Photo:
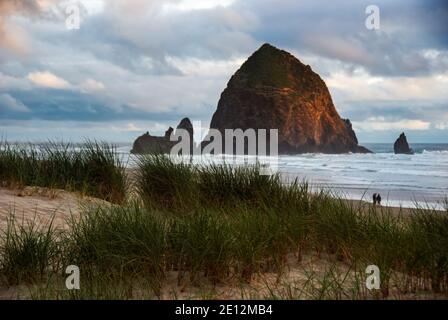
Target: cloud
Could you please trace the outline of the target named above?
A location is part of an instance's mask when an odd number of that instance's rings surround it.
[[[355,1],[343,0],[331,4],[322,0],[293,1],[289,0],[238,0],[233,1],[221,0],[208,1],[176,0],[128,1],[120,0],[98,1],[85,0],[79,2],[87,7],[81,30],[77,32],[61,32],[61,22],[55,25],[54,37],[45,37],[45,41],[54,41],[68,47],[75,43],[78,48],[90,52],[100,59],[107,59],[136,73],[149,74],[177,74],[177,70],[167,61],[167,57],[219,60],[246,56],[262,42],[271,42],[285,48],[344,62],[347,68],[360,67],[375,75],[410,76],[448,70],[448,59],[427,55],[425,49],[438,50],[442,56],[447,54],[448,41],[444,40],[448,27],[442,22],[448,19],[448,7],[441,1],[430,0],[424,3],[414,0],[406,1],[402,0],[396,5],[384,0],[377,0],[381,13],[381,28],[378,33],[365,29],[365,7],[371,3],[367,0]],[[40,16],[51,16],[50,12],[56,12],[66,1],[51,1],[44,6],[35,0],[11,2],[24,4],[19,12],[28,17],[32,11]]]
[[[375,60],[358,39],[347,39],[335,37],[329,37],[314,35],[304,36],[304,43],[321,54],[327,56],[343,61],[365,65],[372,64]]]
[[[54,40],[68,47],[73,46],[73,50],[91,53],[94,57],[100,60],[105,60],[138,74],[150,75],[182,75],[168,60],[170,56],[181,59],[194,58],[213,60],[222,60],[244,56],[259,45],[249,33],[258,26],[257,17],[249,10],[241,11],[231,5],[223,6],[210,5],[206,8],[198,10],[181,10],[170,8],[169,4],[175,5],[186,4],[182,1],[121,1],[105,1],[101,13],[89,16],[82,22],[80,32],[72,32],[69,38],[66,33],[56,32]],[[215,1],[218,5],[221,1]]]
[[[6,16],[11,13],[32,14],[36,14],[40,11],[42,7],[46,7],[55,1],[48,0],[12,0],[14,1],[8,0],[0,0],[0,16]]]
[[[66,121],[98,123],[122,119],[128,123],[151,118],[162,121],[176,121],[185,116],[208,121],[216,108],[219,96],[231,76],[246,58],[265,41],[292,52],[303,62],[312,66],[326,82],[340,114],[362,124],[371,121],[376,128],[425,127],[420,121],[431,124],[427,130],[438,133],[448,120],[448,43],[447,6],[441,1],[398,0],[396,4],[385,0],[376,1],[381,11],[381,30],[371,32],[364,27],[365,9],[370,1],[341,0],[336,3],[320,0],[199,0],[81,0],[87,11],[81,20],[81,30],[67,30],[63,21],[65,0],[0,0],[0,30],[8,30],[0,38],[2,49],[0,53],[0,94],[8,94],[24,104],[31,112],[2,111],[2,118],[6,121],[39,119],[47,121]]]
[[[79,85],[80,89],[80,90],[84,92],[94,92],[101,91],[105,89],[105,85],[102,82],[94,80],[89,78]]]
[[[201,76],[205,77],[213,74],[213,76],[229,76],[229,71],[231,70],[235,71],[244,63],[244,59],[238,58],[226,60],[212,60],[192,58],[181,59],[174,57],[170,57],[166,60],[181,71],[183,75],[188,76]]]
[[[439,130],[448,130],[448,121],[446,122],[440,122],[435,125],[435,128]]]
[[[29,82],[25,79],[18,77],[16,77],[9,75],[0,72],[0,91],[17,90],[17,89],[22,90],[28,90],[31,86]]]
[[[359,69],[351,73],[342,70],[334,72],[328,77],[324,78],[334,96],[335,99],[343,102],[356,100],[360,101],[373,100],[403,101],[408,100],[420,100],[443,99],[448,101],[448,90],[446,90],[448,83],[448,71],[439,74],[416,77],[396,77],[372,76],[363,70]]]
[[[0,135],[6,136],[10,139],[16,139],[20,141],[48,141],[48,137],[54,137],[58,140],[69,141],[83,141],[89,137],[94,137],[99,140],[103,140],[128,143],[144,132],[149,131],[155,135],[163,135],[169,126],[175,127],[179,121],[154,121],[150,120],[134,122],[133,121],[131,127],[127,121],[120,121],[94,122],[86,121],[82,122],[74,121],[59,121],[35,120],[31,122],[27,120],[13,120],[5,121],[0,118]],[[133,129],[139,129],[135,132]]]
[[[25,31],[21,28],[14,25],[8,22],[8,17],[11,15],[21,15],[32,16],[38,14],[43,6],[46,4],[41,0],[40,1],[34,0],[16,0],[12,1],[4,0],[0,0],[0,46],[14,53],[22,54],[28,51],[27,41]]]
[[[0,94],[0,110],[8,109],[12,111],[19,112],[31,112],[31,110],[20,101],[8,94]]]
[[[193,10],[200,10],[213,8],[218,7],[223,7],[231,5],[234,1],[235,0],[182,0],[175,3],[170,3],[167,7],[171,9],[184,10],[188,11]]]
[[[71,87],[70,83],[63,79],[51,73],[51,72],[46,71],[44,72],[33,72],[28,74],[27,79],[39,86],[44,87],[56,89],[66,89]]]
[[[83,93],[77,90],[67,89],[50,89],[41,87],[37,87],[26,91],[14,91],[10,94],[25,104],[32,111],[28,113],[7,112],[9,110],[2,110],[2,120],[28,120],[71,121],[81,123],[85,121],[96,122],[98,123],[111,121],[126,120],[130,121],[139,120],[170,121],[177,121],[186,114],[178,110],[142,110],[125,104],[112,106],[108,102],[107,98],[95,96],[89,93]]]
[[[348,68],[362,67],[372,75],[407,76],[427,74],[439,71],[436,60],[423,54],[423,49],[432,48],[446,52],[448,47],[448,42],[443,34],[448,34],[448,25],[443,22],[448,20],[448,7],[445,2],[432,0],[424,2],[414,0],[393,2],[382,0],[374,2],[380,8],[381,26],[379,31],[367,30],[364,24],[366,18],[365,9],[372,2],[365,0],[356,1],[344,0],[330,3],[322,0],[286,1],[267,0],[247,0],[235,2],[235,6],[245,10],[252,10],[259,20],[259,26],[252,34],[257,41],[269,42],[304,53],[345,62]],[[448,69],[445,64],[444,71]]]
[[[0,46],[5,49],[12,53],[21,54],[27,53],[29,49],[27,41],[28,42],[26,34],[23,29],[13,25],[8,25],[0,15]]]
[[[356,130],[363,131],[380,131],[403,130],[414,130],[418,131],[430,129],[431,123],[426,121],[420,120],[415,120],[405,119],[397,121],[388,121],[383,117],[372,117],[362,121],[354,121],[353,125]]]
[[[32,37],[35,33],[32,28],[23,27],[22,25],[24,20],[32,21],[33,27],[40,27],[39,22],[54,22],[61,26],[65,26],[66,12],[67,5],[72,4],[76,4],[80,10],[79,11],[81,18],[84,18],[88,13],[85,3],[91,2],[88,6],[91,11],[95,13],[95,8],[99,6],[94,3],[102,0],[0,0],[0,45],[5,51],[0,54],[0,61],[6,58],[1,56],[8,54],[24,56],[34,52],[32,44],[34,39]]]

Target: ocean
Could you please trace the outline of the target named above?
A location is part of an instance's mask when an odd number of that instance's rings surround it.
[[[365,143],[364,146],[372,150],[375,154],[346,154],[338,155],[318,154],[280,155],[278,161],[278,171],[289,181],[296,177],[300,180],[306,180],[314,190],[330,189],[335,193],[348,199],[364,200],[371,201],[373,193],[381,193],[384,205],[408,207],[428,207],[440,209],[446,209],[448,194],[448,144],[412,144],[415,155],[394,155],[392,144],[372,143]],[[131,145],[121,143],[118,150],[128,157]],[[206,162],[212,161],[218,163],[223,162],[223,156],[206,157]],[[198,163],[205,160],[196,158],[192,161]],[[231,157],[225,156],[224,161],[228,162]],[[128,164],[132,166],[132,155]]]

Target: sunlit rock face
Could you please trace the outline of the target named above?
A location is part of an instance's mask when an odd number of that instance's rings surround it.
[[[265,44],[251,56],[231,78],[219,101],[217,109],[213,116],[210,127],[224,133],[224,129],[278,129],[279,139],[279,153],[288,154],[313,152],[330,153],[342,153],[355,152],[366,153],[370,151],[359,145],[355,133],[349,120],[342,119],[337,112],[326,84],[312,69],[287,52]]]

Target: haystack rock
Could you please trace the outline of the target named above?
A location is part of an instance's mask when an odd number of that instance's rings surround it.
[[[369,150],[359,145],[350,121],[342,119],[336,110],[325,82],[313,71],[309,65],[305,65],[292,55],[269,44],[265,44],[250,57],[231,78],[222,94],[216,111],[213,116],[210,127],[218,130],[224,134],[224,129],[278,129],[279,141],[279,154],[289,154],[314,152],[327,153],[369,153]]]
[[[170,141],[170,137],[174,130],[171,126],[166,132],[164,136],[152,136],[147,132],[135,140],[132,148],[131,153],[136,154],[167,154],[171,152],[172,147],[178,143],[177,141]],[[181,121],[175,130],[182,129],[186,130],[189,134],[190,138],[191,148],[192,148],[194,144],[193,139],[193,126],[189,118],[185,118],[181,120]]]
[[[394,144],[394,153],[397,154],[413,154],[413,152],[412,150],[409,146],[405,133],[401,133],[401,134]]]

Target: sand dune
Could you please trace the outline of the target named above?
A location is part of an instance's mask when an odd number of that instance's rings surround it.
[[[0,230],[5,230],[7,225],[8,219],[12,213],[21,221],[23,218],[25,221],[34,219],[42,224],[48,224],[54,216],[53,223],[55,227],[62,228],[67,228],[67,219],[74,215],[78,215],[83,205],[94,202],[100,202],[100,200],[82,196],[78,194],[69,192],[62,190],[56,190],[34,187],[27,187],[23,189],[13,190],[0,188]]]

